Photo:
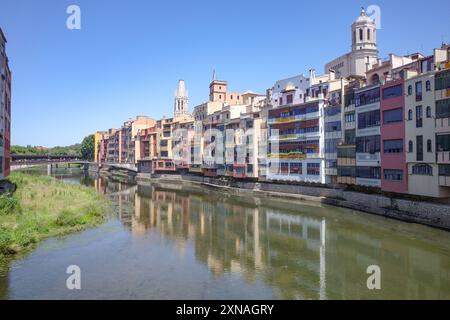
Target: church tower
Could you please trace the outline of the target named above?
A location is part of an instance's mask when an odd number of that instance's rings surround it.
[[[376,37],[376,26],[374,20],[367,16],[366,12],[364,8],[362,8],[360,15],[357,19],[352,25],[352,51],[354,52],[360,50],[377,50]]]
[[[336,78],[345,78],[351,76],[356,76],[365,77],[367,71],[373,67],[378,61],[377,36],[377,27],[375,21],[367,15],[366,11],[363,7],[360,14],[351,26],[352,40],[352,51],[331,61],[325,65],[325,73],[328,73],[332,69],[335,73]]]
[[[185,83],[184,80],[179,80],[178,87],[175,94],[174,111],[174,116],[175,118],[181,116],[190,114],[189,113],[189,104],[188,93],[185,87]]]

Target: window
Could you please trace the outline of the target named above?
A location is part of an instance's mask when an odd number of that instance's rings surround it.
[[[403,180],[403,170],[393,169],[384,169],[384,179],[387,180],[395,181],[399,181]]]
[[[426,111],[426,116],[427,118],[431,118],[432,116],[431,107],[429,106],[427,106]]]
[[[325,132],[330,132],[341,131],[341,122],[339,121],[335,121],[337,122],[331,122],[325,123]]]
[[[423,126],[422,115],[422,106],[416,106],[416,128],[419,128]]]
[[[430,153],[432,152],[432,142],[429,138],[427,141],[427,152]]]
[[[367,29],[367,40],[371,41],[370,40],[371,36],[371,30],[369,29]]]
[[[416,136],[416,161],[423,161],[423,136]]]
[[[341,140],[339,139],[326,139],[325,142],[325,153],[337,153],[337,146]]]
[[[380,91],[379,87],[376,87],[376,88],[369,90],[361,92],[355,94],[355,97],[356,107],[378,102],[380,101]]]
[[[281,97],[279,101],[279,105],[282,105],[283,103],[283,98]]]
[[[345,115],[345,121],[346,123],[350,123],[355,122],[355,114],[353,113],[349,113]]]
[[[338,170],[338,176],[345,177],[355,177],[356,175],[356,169],[355,167],[351,167],[339,166],[337,172]]]
[[[421,101],[422,99],[422,82],[420,81],[421,82],[416,82],[415,86],[416,96],[416,101]]]
[[[365,153],[374,154],[380,152],[380,134],[375,136],[357,137],[356,140],[356,152],[359,153]]]
[[[403,92],[403,89],[401,84],[394,86],[383,89],[383,98],[384,100],[398,97],[402,96]]]
[[[363,39],[363,29],[359,29],[359,38],[361,42]]]
[[[302,173],[302,164],[300,163],[291,163],[290,166],[290,174],[297,174],[301,175]]]
[[[408,95],[412,95],[412,87],[410,84],[408,87]]]
[[[413,114],[412,110],[409,110],[408,113],[408,120],[411,120],[409,121],[413,120]]]
[[[345,130],[345,143],[348,144],[355,144],[356,142],[356,130],[354,129],[348,129],[350,130]]]
[[[428,79],[426,82],[426,90],[427,92],[431,91],[431,83]]]
[[[431,166],[427,164],[417,164],[412,167],[412,174],[415,175],[428,175],[432,176],[433,174],[433,170]]]
[[[401,139],[396,139],[394,140],[384,140],[383,144],[384,146],[384,153],[402,153],[403,151],[403,140]]]
[[[380,124],[380,111],[378,110],[374,110],[367,112],[358,114],[358,129],[362,129],[377,126],[381,125]]]
[[[356,174],[357,178],[372,179],[380,179],[380,167],[357,167],[356,170]]]
[[[386,124],[398,122],[402,122],[403,120],[402,110],[401,108],[397,108],[399,109],[395,109],[386,111],[383,112],[383,120],[384,124]]]
[[[292,104],[293,102],[293,96],[291,93],[289,96],[288,94],[286,98],[287,100],[287,104]]]
[[[438,170],[439,177],[440,176],[448,176],[446,177],[450,176],[450,165],[446,164],[448,165],[439,165]]]
[[[436,118],[446,118],[450,117],[450,98],[446,99],[444,99],[442,100],[436,101]]]
[[[446,151],[450,151],[450,135],[446,134],[448,135],[437,135],[436,138],[437,142],[436,140],[437,150],[435,150],[439,152]]]
[[[307,174],[310,175],[320,175],[320,164],[318,163],[307,163]]]
[[[408,146],[408,152],[411,153],[413,152],[413,142],[411,141],[409,141]]]
[[[280,173],[283,174],[288,174],[289,170],[289,163],[281,163],[280,166]]]
[[[435,89],[436,91],[450,88],[450,70],[446,70],[441,72],[440,72],[435,75]]]

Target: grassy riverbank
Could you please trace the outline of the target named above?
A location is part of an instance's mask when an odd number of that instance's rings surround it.
[[[0,195],[0,256],[15,254],[45,238],[62,235],[92,226],[102,221],[108,208],[108,203],[106,199],[92,188],[79,185],[66,184],[52,177],[35,175],[29,175],[24,173],[14,172],[9,180],[17,184],[17,191],[12,195]]]

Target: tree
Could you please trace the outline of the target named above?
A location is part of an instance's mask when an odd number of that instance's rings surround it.
[[[82,159],[89,161],[93,161],[94,159],[94,145],[95,139],[94,135],[90,135],[86,137],[85,137],[82,142],[81,145],[81,153]]]

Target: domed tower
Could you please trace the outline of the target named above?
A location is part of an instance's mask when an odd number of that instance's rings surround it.
[[[367,16],[366,12],[363,7],[360,15],[352,25],[352,51],[365,50],[377,50],[376,37],[376,25],[373,19]]]
[[[377,36],[376,25],[373,19],[367,16],[365,9],[362,8],[360,15],[352,25],[352,51],[350,55],[350,74],[353,75],[365,76],[367,71],[371,69],[378,61]]]
[[[185,87],[185,83],[184,80],[179,80],[178,87],[175,94],[174,111],[174,116],[175,118],[181,116],[189,114],[189,104],[188,93]]]

